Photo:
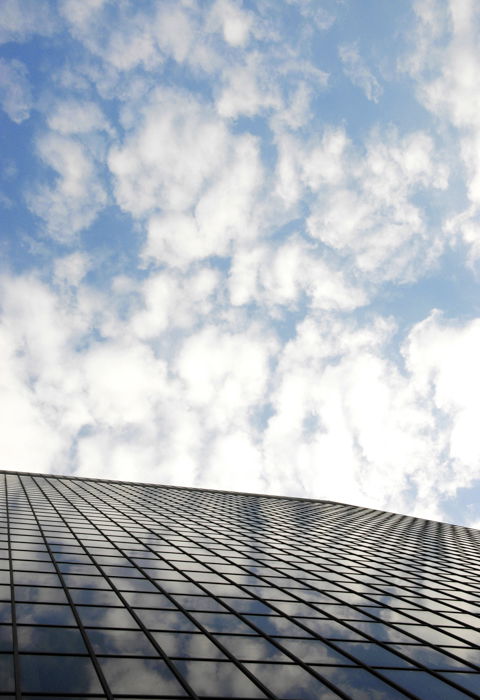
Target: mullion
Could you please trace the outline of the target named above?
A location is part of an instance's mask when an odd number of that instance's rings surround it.
[[[265,686],[247,669],[236,658],[231,652],[220,643],[218,639],[203,626],[200,621],[173,598],[172,602],[181,609],[184,614],[210,638],[221,650],[225,654],[259,687],[269,698],[275,698],[275,695]],[[274,642],[274,639],[258,628],[250,620],[244,620],[241,615],[222,600],[221,601],[212,593],[198,582],[191,578],[185,570],[177,569],[189,580],[196,585],[209,596],[224,606],[242,622],[247,624],[258,632],[259,634],[278,647],[278,643]],[[345,694],[327,679],[323,678],[320,674],[313,671],[310,667],[287,650],[280,647],[281,651],[295,660],[297,664],[338,694],[343,698],[349,698]],[[173,596],[163,590],[157,580],[151,578],[146,574],[149,580],[165,595],[171,600]],[[156,552],[148,545],[140,541],[139,543],[148,548],[154,553]]]
[[[198,700],[197,696],[188,684],[172,665],[167,657],[138,617],[128,604],[122,594],[112,582],[109,576],[102,572],[102,578],[108,581],[109,584],[122,602],[123,608],[127,609],[154,647],[160,657],[166,664],[184,688],[194,700]],[[35,478],[32,479],[38,489],[44,493],[43,489],[37,482]],[[92,654],[96,659],[96,655],[88,638],[88,644]],[[76,617],[80,619],[76,610],[76,605],[72,603],[75,607]],[[110,690],[108,689],[109,697],[113,698]],[[85,552],[88,553],[83,544],[81,544]],[[117,607],[121,608],[122,606],[107,606],[110,607]],[[85,632],[87,639],[88,634]]]
[[[59,569],[50,546],[45,536],[44,543],[55,567],[57,575],[61,583],[62,588],[64,592],[80,633],[88,651],[89,655],[98,677],[103,690],[108,700],[113,700],[113,696],[110,691],[107,682],[99,665],[87,634],[81,620],[68,588],[65,583],[62,572]],[[19,480],[29,504],[30,500],[29,495],[22,478],[20,476]],[[40,531],[43,532],[37,519],[37,521]],[[31,511],[35,514],[33,507]]]
[[[12,629],[13,657],[15,690],[15,696],[16,700],[21,700],[20,673],[18,643],[16,617],[15,596],[15,590],[13,574],[13,562],[10,535],[10,525],[7,475],[4,473],[4,496],[6,507],[7,530],[8,544],[8,555],[10,574],[11,617]],[[18,481],[21,480],[17,476]]]
[[[344,693],[321,674],[281,645],[281,641],[259,628],[249,619],[244,619],[241,614],[229,606],[223,598],[220,602],[233,614],[243,622],[250,626],[271,643],[292,659],[305,670],[345,698]],[[340,649],[330,640],[328,640],[321,635],[295,620],[290,620],[289,616],[282,612],[282,616],[290,621],[292,621],[311,636],[313,635],[328,647],[338,651],[352,660],[358,665],[388,684],[400,690],[407,696],[415,699],[418,697],[399,687],[395,682],[385,678],[379,673],[354,657]],[[182,574],[186,576],[193,583],[206,592],[207,595],[212,596],[216,599],[218,598],[213,594],[199,582],[190,577],[184,570],[180,570]],[[261,602],[264,601],[245,587],[245,591],[250,595]],[[234,583],[242,590],[244,590],[243,585]],[[298,602],[306,603],[299,598]],[[378,642],[371,637],[371,641]],[[331,619],[338,621],[335,617]],[[91,491],[84,489],[89,493]],[[228,581],[227,575],[224,575]],[[144,546],[148,546],[144,542]]]
[[[376,594],[378,593],[383,594],[389,595],[389,591],[385,592],[380,588],[377,592],[375,585],[371,585],[370,588],[372,588],[371,593]],[[346,584],[340,581],[336,583],[345,588],[345,592],[352,592],[350,587],[349,589]],[[368,593],[369,592],[361,594],[367,597],[369,597]],[[436,602],[436,598],[428,598],[433,601],[431,602]],[[355,579],[351,579],[352,583],[356,583],[357,582]],[[417,621],[413,619],[411,624],[415,624]],[[328,579],[324,579],[328,584],[329,580]],[[328,593],[330,594],[328,595],[332,595],[333,591],[332,591]],[[475,629],[469,625],[466,626],[468,626],[472,629]],[[390,610],[390,606],[383,606],[389,608]],[[459,612],[464,612],[461,610],[459,610]],[[372,616],[375,620],[377,619],[373,616]],[[322,578],[320,575],[318,578]],[[360,580],[359,583],[363,583]],[[313,590],[317,590],[314,587]],[[427,596],[423,596],[427,598],[429,597]],[[369,615],[369,612],[365,614]],[[308,566],[308,560],[306,563],[307,563]],[[403,630],[399,630],[397,631],[401,631]],[[297,579],[298,581],[298,576]],[[308,583],[307,586],[308,588]]]
[[[307,630],[309,634],[314,634],[322,641],[329,646],[345,655],[349,656],[345,651],[337,648],[332,640],[327,640],[321,635],[315,632],[299,622],[298,619],[294,619],[293,622],[302,628]],[[352,656],[350,658],[373,674],[376,675],[384,681],[392,685],[403,692],[404,694],[408,694],[406,690],[395,684],[395,682],[383,676],[372,668],[360,662]],[[451,680],[438,675],[435,671],[415,660],[412,665],[417,666],[420,670],[424,671],[437,678],[441,678],[443,682]],[[390,651],[385,643],[374,638],[370,635],[362,631],[361,633],[370,641]],[[330,619],[341,622],[344,625],[353,631],[358,632],[354,625],[350,625],[348,621],[340,620],[332,615]],[[457,689],[468,694],[470,693],[464,689],[458,686],[453,682],[448,683]],[[411,633],[408,633],[423,645],[425,645],[425,641]],[[409,663],[413,663],[411,659],[400,654],[395,649],[395,653],[402,658],[405,658]],[[243,589],[242,585],[228,580],[228,574],[221,574],[226,578],[229,583],[233,583]],[[395,626],[387,621],[382,621],[383,624],[396,630]],[[364,613],[362,609],[361,612],[371,617],[374,622],[378,622],[378,619],[368,613]],[[239,613],[235,611],[235,613],[241,620],[245,622]],[[289,589],[290,595],[294,595],[294,589]],[[288,619],[291,617],[282,612],[282,615]],[[246,588],[246,592],[252,595],[252,591]],[[329,592],[329,595],[334,598],[335,597],[333,592]],[[277,638],[271,638],[268,636],[269,641],[272,641]],[[191,580],[197,585],[199,585],[198,581]],[[253,626],[251,621],[249,619],[247,623]],[[320,680],[325,681],[322,676],[319,676]],[[297,599],[300,602],[306,603],[299,598]],[[311,672],[311,668],[306,666],[305,667]],[[262,630],[261,634],[267,636]],[[261,579],[264,577],[258,576],[256,577]],[[404,632],[401,628],[398,632]],[[207,594],[211,595],[207,589]],[[259,598],[257,599],[261,601],[263,599]],[[221,603],[225,604],[223,599]],[[427,644],[428,647],[433,645]],[[86,489],[88,494],[90,492]],[[184,571],[181,572],[185,575]],[[432,647],[436,649],[436,646]],[[285,650],[281,650],[285,653]],[[341,600],[340,602],[344,604]]]
[[[413,556],[414,560],[415,558],[418,566],[424,566],[424,564],[422,560],[426,558],[428,561],[428,557],[431,556],[431,552],[429,552],[428,548],[423,548],[427,551],[419,552],[415,552],[415,547],[416,545],[418,550],[418,536],[419,538],[421,532],[423,532],[420,527],[415,527],[416,533],[414,533],[415,537],[415,539],[411,536],[410,541],[408,547],[414,556],[416,553],[417,557]],[[459,539],[463,542],[465,540],[456,536],[458,534],[450,528],[451,529],[445,528],[441,528],[442,531],[443,529],[442,535],[446,532],[448,537],[457,544]],[[378,515],[378,512],[376,512],[372,511],[371,517],[367,518],[368,517],[358,518],[358,522],[364,525],[366,521],[368,527],[368,521],[374,518]],[[347,537],[349,536],[352,530],[352,529],[355,525],[350,523],[350,524],[349,528],[344,528],[342,529],[342,533]],[[124,484],[120,484],[115,482],[106,482],[109,483],[113,483],[115,487],[115,491],[119,490],[122,491],[124,490]],[[471,537],[470,538],[469,547],[468,551],[472,553],[473,544],[477,545],[476,544],[476,542],[475,538]],[[321,530],[325,533],[323,537],[328,539],[327,535],[331,535],[330,528],[326,527]],[[388,522],[387,518],[388,518],[387,514],[381,514],[381,521],[384,520],[382,521]],[[94,481],[99,482],[99,486],[101,484],[102,488],[105,484],[105,480],[91,480]],[[341,515],[341,507],[336,505],[333,509],[334,512],[335,508],[336,508],[339,513],[339,518]],[[437,566],[433,566],[429,568],[431,571],[435,572],[439,569],[438,568]],[[224,578],[227,582],[232,581],[227,577],[229,576],[224,574],[223,576]],[[173,507],[178,507],[179,500],[176,497],[176,502]],[[373,540],[368,544],[370,544],[370,548],[372,548],[375,544]],[[471,694],[463,688],[461,688],[462,692],[466,694]],[[449,680],[441,676],[441,681],[445,682]],[[406,557],[405,556],[404,561],[411,561],[411,558]],[[78,480],[81,485],[84,486],[85,482],[81,481],[83,480]],[[194,584],[198,585],[197,581],[190,579]],[[453,589],[454,591],[456,590],[457,593],[461,593],[460,589]],[[331,518],[333,524],[335,520],[338,520],[338,518]],[[391,528],[386,528],[387,532],[392,532]],[[303,581],[301,585],[308,587],[308,582],[306,585]],[[249,594],[253,597],[257,597],[249,591],[248,590]],[[238,511],[240,507],[237,503],[236,506],[237,511]],[[400,529],[398,529],[400,536],[403,535],[403,532],[400,532]],[[217,519],[219,524],[222,522],[221,519]],[[418,640],[423,644],[425,644],[426,643],[422,640]],[[382,552],[382,556],[385,556],[385,552],[383,550]],[[431,645],[426,644],[431,648],[436,648]],[[378,644],[379,642],[376,640],[371,640]],[[174,495],[177,496],[177,492],[174,490]],[[342,551],[341,548],[336,548],[340,552]],[[447,579],[446,584],[447,582],[451,583],[451,580]],[[300,599],[303,604],[307,602]],[[334,595],[331,594],[329,595],[335,599]],[[196,560],[196,558],[194,554],[193,555],[193,559]],[[284,617],[289,617],[283,613],[282,613]],[[309,634],[313,632],[310,630],[308,630]],[[240,525],[240,519],[237,518],[237,519]],[[414,590],[411,592],[415,593],[418,592]],[[464,609],[461,609],[460,612],[464,612]],[[406,528],[402,527],[401,529],[402,531]],[[154,531],[153,531],[156,536],[157,534],[159,534]],[[452,587],[447,590],[452,591]],[[191,552],[187,555],[192,556]],[[398,522],[399,518],[396,518],[397,523]],[[298,544],[297,546],[297,555],[298,553]],[[340,603],[345,604],[343,600]],[[292,598],[296,598],[295,594]],[[209,595],[213,595],[209,592],[208,593]],[[194,545],[195,544],[195,540],[193,540]],[[187,579],[191,578],[190,577],[189,578],[187,574]],[[337,619],[333,617],[332,615],[332,619]],[[370,670],[368,666],[365,667]],[[128,510],[127,506],[124,507]],[[145,492],[144,490],[143,494],[144,496]],[[200,520],[204,520],[201,517]],[[144,545],[145,547],[145,543],[141,543]],[[206,562],[202,562],[203,565]],[[384,590],[380,592],[384,593]],[[354,605],[350,607],[354,608]],[[419,606],[424,609],[423,606]],[[298,621],[294,621],[297,623],[298,625]],[[441,648],[442,652],[444,652],[443,648],[442,650]],[[425,670],[429,671],[429,668]],[[157,502],[158,504],[158,498],[157,500],[156,498]],[[354,512],[352,508],[352,513]],[[271,512],[270,514],[269,518],[270,516],[271,518]],[[405,522],[405,519],[402,521]],[[394,533],[396,531],[394,530],[393,530]],[[86,491],[90,493],[88,490]],[[121,495],[123,496],[123,492]],[[208,569],[208,565],[207,563],[207,567]],[[269,583],[268,581],[267,579],[267,583]],[[235,585],[239,585],[237,584],[235,583]],[[387,606],[383,606],[384,608]],[[241,620],[241,616],[237,616],[240,617]],[[265,636],[263,632],[263,636]],[[228,509],[227,511],[224,512],[228,512]],[[223,517],[225,517],[224,514]],[[258,575],[257,578],[259,578]],[[401,594],[400,597],[402,597]],[[455,622],[457,622],[456,619]],[[343,650],[342,653],[344,653]],[[449,684],[452,685],[452,683]],[[397,596],[398,598],[398,593]],[[387,608],[389,607],[388,605]],[[368,612],[367,615],[368,617]]]
[[[171,662],[169,656],[163,652],[162,648],[156,641],[151,632],[149,631],[130,605],[123,597],[120,592],[116,589],[117,595],[121,596],[126,607],[142,628],[144,632],[178,678],[182,680],[182,684],[187,688],[193,698],[198,697],[194,691],[190,687],[182,675]],[[166,597],[185,615],[214,643],[216,643],[215,639],[206,628],[202,625],[168,593],[162,589],[156,580],[151,578],[142,568],[137,566],[132,557],[124,553],[123,556],[127,559],[157,588],[160,593]],[[275,695],[270,692],[258,679],[240,664],[228,650],[216,644],[227,657],[253,682],[270,698],[275,700]],[[109,577],[105,575],[111,586],[114,586]],[[139,540],[139,544],[146,546]]]

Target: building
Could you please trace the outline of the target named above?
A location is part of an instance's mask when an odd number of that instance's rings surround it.
[[[406,697],[433,700],[480,697],[480,534],[476,530],[330,502],[11,472],[0,472],[1,508],[0,698],[33,700],[95,698],[245,698],[386,700]]]

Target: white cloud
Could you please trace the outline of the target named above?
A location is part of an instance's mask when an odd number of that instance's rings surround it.
[[[144,340],[156,338],[166,331],[176,328],[190,329],[196,325],[202,318],[206,318],[215,311],[215,296],[219,283],[219,275],[213,270],[204,267],[196,272],[191,272],[187,278],[167,272],[163,272],[150,275],[140,289],[142,296],[143,306],[133,313],[130,322],[130,329],[138,337]]]
[[[54,261],[54,271],[53,276],[56,284],[77,287],[86,275],[91,264],[88,254],[78,252],[59,258]]]
[[[28,197],[29,208],[44,221],[47,233],[56,239],[66,242],[71,241],[77,233],[91,224],[106,201],[106,195],[97,173],[94,159],[86,147],[76,140],[49,132],[38,139],[37,146],[39,155],[44,164],[55,172],[53,184],[37,184]]]
[[[480,253],[476,235],[471,236],[477,225],[478,214],[480,209],[480,111],[480,50],[477,39],[480,26],[480,18],[474,3],[466,0],[461,2],[453,0],[443,2],[422,0],[414,4],[417,20],[410,53],[405,57],[402,66],[414,79],[418,99],[439,121],[443,130],[454,127],[454,134],[451,146],[451,160],[458,163],[458,181],[464,184],[469,204],[462,214],[450,217],[446,227],[448,233],[462,237],[468,248],[471,262],[477,260]]]
[[[24,41],[32,35],[37,34],[47,36],[53,34],[58,27],[58,21],[52,4],[47,0],[3,0],[2,5],[2,11],[0,17],[0,43],[5,43],[11,41]]]
[[[221,30],[224,40],[230,45],[236,47],[244,46],[247,43],[253,21],[251,14],[240,8],[238,4],[228,0],[215,0],[210,10],[207,22],[207,27],[211,30]]]
[[[262,59],[258,53],[253,52],[247,55],[245,63],[232,66],[225,69],[222,75],[222,87],[218,95],[216,105],[219,114],[224,117],[233,118],[243,115],[250,117],[267,110],[280,110],[283,104],[280,93],[280,87],[277,82],[273,80],[267,66],[262,65]]]
[[[291,237],[287,242],[280,244],[275,242],[261,246],[241,248],[237,249],[233,258],[230,276],[230,290],[231,300],[234,305],[254,303],[271,307],[279,307],[277,313],[281,314],[280,309],[294,309],[305,303],[305,295],[308,304],[312,309],[335,310],[351,310],[367,303],[367,296],[362,288],[347,280],[343,272],[328,264],[315,249],[300,238]]]
[[[350,79],[352,83],[361,89],[369,100],[377,103],[383,93],[383,89],[360,55],[356,44],[344,44],[339,47],[339,55],[342,62],[345,75]]]
[[[406,357],[410,371],[414,373],[416,380],[427,394],[436,410],[444,419],[443,432],[448,438],[448,452],[454,466],[445,487],[453,491],[460,486],[468,486],[475,479],[480,479],[480,442],[476,428],[477,420],[480,409],[480,382],[477,369],[480,346],[480,321],[476,319],[462,324],[450,322],[442,317],[439,312],[435,312],[412,331],[406,351]]]
[[[99,106],[93,102],[71,99],[56,102],[53,106],[49,105],[47,116],[47,122],[49,127],[54,131],[64,134],[76,134],[87,133],[93,131],[108,130],[109,126]]]
[[[268,330],[217,309],[212,313],[212,298],[219,275],[206,268],[191,276],[158,272],[139,287],[120,279],[117,287],[143,300],[143,310],[137,302],[127,317],[85,286],[59,285],[55,293],[34,277],[3,278],[0,324],[0,352],[3,366],[1,399],[7,427],[0,439],[0,460],[5,466],[46,471],[71,469],[79,473],[104,476],[294,494],[358,503],[431,517],[442,517],[442,499],[451,497],[458,488],[471,486],[480,475],[480,449],[476,427],[480,393],[475,371],[480,342],[480,321],[454,325],[435,314],[412,329],[403,346],[406,368],[400,369],[389,353],[396,326],[378,317],[362,323],[323,312],[302,321],[291,340],[281,345]],[[87,263],[73,254],[56,263],[57,279],[81,277]],[[189,283],[192,297],[185,298]],[[111,329],[106,339],[103,328]]]
[[[447,184],[447,170],[445,165],[437,160],[433,140],[425,132],[416,132],[400,137],[394,132],[383,134],[373,132],[367,144],[363,158],[353,152],[345,169],[345,186],[331,188],[311,210],[307,223],[309,233],[342,254],[353,255],[356,267],[364,274],[374,275],[373,282],[387,279],[408,280],[414,279],[436,259],[442,250],[443,242],[441,236],[433,241],[422,209],[414,203],[414,196],[420,191],[430,188],[444,189]]]
[[[184,398],[190,405],[205,409],[205,428],[223,431],[233,428],[248,427],[249,413],[265,400],[265,393],[269,378],[269,361],[277,346],[272,338],[266,337],[254,328],[247,332],[222,332],[220,328],[208,326],[199,332],[193,334],[186,340],[176,363],[176,371],[184,386]]]
[[[115,181],[115,192],[118,205],[136,217],[149,217],[147,242],[143,252],[145,259],[182,267],[196,260],[214,255],[225,256],[229,254],[232,241],[238,238],[249,239],[256,233],[255,206],[261,186],[262,169],[256,140],[249,135],[233,135],[210,108],[182,94],[171,91],[157,91],[150,103],[144,108],[142,118],[135,121],[123,145],[111,149],[108,162]]]
[[[28,71],[25,65],[16,59],[8,60],[0,58],[0,103],[2,108],[13,122],[20,123],[29,118],[32,105],[32,100],[30,83],[28,79]]]

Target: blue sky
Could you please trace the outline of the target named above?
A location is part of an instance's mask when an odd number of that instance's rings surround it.
[[[5,468],[325,498],[480,527],[479,355],[480,347],[479,259],[480,255],[480,86],[479,11],[471,0],[414,0],[404,3],[346,0],[157,0],[3,0],[0,21],[1,222],[0,227],[0,464]]]

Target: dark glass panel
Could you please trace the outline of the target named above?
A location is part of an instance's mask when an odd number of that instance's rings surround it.
[[[11,621],[11,607],[10,603],[0,603],[0,623],[10,623]]]
[[[113,591],[90,589],[71,589],[70,594],[74,603],[86,605],[113,606],[118,606],[122,605],[122,602],[116,593]]]
[[[206,596],[187,596],[177,595],[173,598],[184,608],[191,611],[203,611],[208,612],[212,611],[219,612],[228,612],[224,605],[223,605],[214,599]]]
[[[469,670],[469,668],[459,659],[452,658],[451,656],[431,647],[418,645],[389,645],[389,649],[394,649],[406,656],[413,661],[417,661],[430,669],[441,669],[446,670],[460,667]],[[451,652],[469,660],[468,657],[463,657],[463,652],[467,652],[473,663],[480,663],[480,651],[472,649],[468,650],[453,648]]]
[[[217,646],[202,633],[193,634],[180,632],[154,632],[153,636],[167,655],[173,657],[177,657],[207,659],[225,658],[225,656]]]
[[[265,694],[239,669],[231,663],[223,662],[199,661],[174,661],[176,666],[196,693],[201,696],[243,698],[264,698]]]
[[[167,611],[151,609],[136,609],[136,613],[146,627],[150,629],[157,630],[195,631],[198,629],[183,613],[175,611]]]
[[[275,612],[267,605],[265,603],[252,598],[234,599],[236,598],[225,599],[225,603],[236,611],[242,613],[246,613],[271,614]]]
[[[309,637],[311,634],[293,622],[281,616],[247,615],[246,618],[254,625],[259,628],[265,633],[272,636],[301,637]]]
[[[56,574],[48,574],[36,572],[20,572],[16,571],[14,574],[14,581],[15,585],[40,586],[61,586],[60,580]]]
[[[281,661],[291,663],[292,659],[285,655],[282,651],[265,639],[260,637],[244,636],[232,636],[222,635],[218,637],[219,642],[225,646],[227,650],[231,652],[235,658],[245,661]]]
[[[191,614],[193,614],[194,618],[210,632],[234,634],[255,634],[255,630],[236,616],[232,614],[206,613],[196,612]]]
[[[15,598],[17,602],[33,602],[56,603],[67,603],[67,598],[62,588],[40,588],[21,586],[15,586]]]
[[[451,681],[475,694],[479,694],[480,690],[480,673],[461,673],[449,672],[447,673],[441,673],[440,675],[445,677],[451,680]]]
[[[273,664],[249,663],[245,665],[268,689],[272,691],[279,700],[328,700],[340,697],[339,695],[331,690],[319,680],[302,668],[293,664],[289,665],[283,664]]]
[[[31,627],[19,626],[17,629],[18,642],[19,650],[23,652],[35,652],[39,651],[54,654],[87,654],[86,648],[79,630],[75,629],[50,627]]]
[[[102,693],[102,689],[91,660],[86,657],[78,657],[34,655],[21,655],[20,660],[21,686],[22,692],[41,693]]]
[[[332,666],[319,666],[318,669],[322,676],[331,682],[350,697],[355,699],[360,698],[380,700],[405,700],[406,696],[401,692],[392,687],[386,682],[365,670],[356,668],[340,668]],[[438,700],[443,699],[443,696],[438,696]],[[409,673],[407,670],[398,673]],[[428,700],[433,700],[434,695]]]
[[[14,673],[13,662],[13,656],[10,654],[0,654],[0,688],[5,692],[14,691],[15,689]]]
[[[9,625],[0,625],[0,651],[12,651],[12,627]]]
[[[157,592],[158,588],[151,582],[146,579],[134,578],[112,578],[111,581],[114,587],[121,591],[148,592]]]
[[[45,561],[33,561],[15,560],[13,563],[13,568],[14,572],[33,572],[54,573],[55,575],[55,568],[53,564],[49,562]],[[14,573],[15,582],[17,582],[17,574]]]
[[[438,698],[442,700],[466,700],[465,694],[430,674],[425,672],[417,671],[383,670],[382,675],[394,681],[401,687],[417,696],[421,700],[432,700],[432,698]]]
[[[88,635],[94,650],[98,654],[113,655],[158,656],[158,653],[144,633],[140,631],[122,630],[104,630],[88,629]]]
[[[137,628],[138,626],[131,614],[126,609],[122,608],[91,606],[77,606],[78,613],[83,624],[86,626],[102,628]]]
[[[111,589],[111,587],[107,581],[101,576],[87,576],[79,574],[66,574],[63,576],[66,586],[74,588],[82,588],[107,589]]]
[[[351,665],[355,663],[331,647],[319,640],[313,639],[309,640],[295,639],[278,639],[279,643],[294,654],[300,659],[306,663],[325,664],[332,664]]]
[[[175,604],[169,600],[166,596],[160,593],[148,593],[124,592],[123,596],[128,603],[133,607],[139,607],[159,609],[163,608],[172,609],[176,609]]]
[[[361,662],[371,667],[381,666],[403,668],[412,666],[409,662],[375,643],[347,642],[340,641],[337,643],[339,648],[344,650],[353,656]]]
[[[122,694],[130,693],[136,695],[147,694],[180,697],[188,695],[163,660],[151,659],[111,658],[99,657],[99,662],[106,679],[112,692]]]
[[[30,604],[24,603],[17,603],[16,610],[17,622],[25,624],[39,624],[62,625],[71,626],[76,624],[70,607],[66,605],[59,605],[35,603]]]

